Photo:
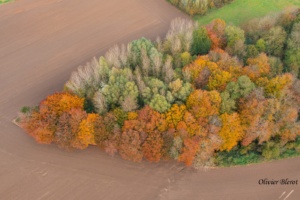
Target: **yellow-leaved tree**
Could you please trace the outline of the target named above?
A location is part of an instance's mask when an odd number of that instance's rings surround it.
[[[234,113],[230,115],[226,113],[222,115],[221,114],[222,126],[222,127],[219,133],[220,137],[222,138],[223,142],[220,149],[222,151],[226,150],[229,151],[238,144],[238,140],[239,141],[243,138],[244,132],[239,115],[236,113]]]
[[[83,119],[80,124],[79,127],[79,132],[77,133],[75,141],[73,142],[73,146],[79,149],[84,149],[88,147],[88,145],[95,145],[94,130],[94,124],[96,121],[98,117],[98,115],[93,113],[94,114],[88,114],[86,119]]]

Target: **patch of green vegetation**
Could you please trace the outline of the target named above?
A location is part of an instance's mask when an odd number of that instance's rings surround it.
[[[216,153],[215,162],[216,166],[221,166],[226,167],[230,166],[243,165],[258,163],[263,162],[274,160],[279,160],[283,158],[290,158],[300,156],[300,137],[298,136],[296,140],[288,143],[282,146],[278,143],[270,142],[265,143],[262,145],[255,144],[253,143],[246,147],[237,146],[228,152],[225,151]]]
[[[264,1],[258,0],[235,0],[235,1],[221,8],[216,9],[212,10],[204,16],[195,16],[194,19],[199,22],[200,25],[205,25],[209,23],[213,20],[217,18],[223,19],[227,23],[236,25],[240,25],[244,22],[254,18],[261,17],[268,14],[278,12],[285,8],[295,6],[300,6],[300,0],[268,0]]]
[[[216,156],[215,161],[216,166],[223,166],[225,167],[239,165],[245,165],[253,163],[258,163],[263,161],[263,157],[259,154],[259,152],[252,150],[252,147],[255,145],[251,145],[248,147],[236,147],[232,149],[232,150],[228,152],[224,151],[222,152],[218,152]]]
[[[5,3],[13,1],[11,0],[0,0],[0,4],[4,4]]]

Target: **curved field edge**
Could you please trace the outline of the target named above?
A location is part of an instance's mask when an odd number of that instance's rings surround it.
[[[65,128],[72,125],[66,124],[66,119],[76,113],[83,114],[82,120],[79,125],[80,135],[74,135],[76,143],[66,144],[76,148],[85,148],[90,144],[98,144],[109,152],[114,154],[118,149],[124,159],[139,161],[144,157],[151,161],[158,161],[164,156],[182,161],[189,165],[196,161],[206,165],[215,162],[220,165],[225,165],[224,160],[231,160],[235,164],[246,164],[250,162],[261,161],[255,154],[261,155],[268,160],[293,155],[299,151],[299,121],[297,111],[299,109],[293,100],[285,98],[286,94],[294,95],[297,102],[299,97],[297,74],[299,69],[289,68],[287,62],[284,70],[282,65],[277,63],[283,58],[283,49],[290,50],[292,44],[285,46],[281,44],[294,35],[287,35],[298,31],[298,11],[291,13],[292,21],[280,21],[281,17],[274,19],[274,23],[282,24],[278,35],[281,48],[270,46],[262,49],[261,44],[269,45],[270,36],[277,27],[271,28],[259,27],[266,31],[266,35],[255,37],[247,35],[247,41],[254,41],[245,43],[246,39],[243,30],[237,27],[228,26],[221,20],[214,21],[210,26],[205,27],[189,26],[190,22],[177,20],[167,37],[163,42],[159,40],[154,43],[145,39],[133,41],[128,47],[114,47],[103,57],[99,61],[95,60],[74,72],[70,80],[66,85],[66,90],[78,95],[79,97],[64,93],[51,95],[44,100],[37,109],[25,108],[25,116],[29,110],[29,121],[31,112],[35,113],[37,121],[32,121],[34,127],[38,124],[38,128],[26,128],[39,142],[46,143],[63,139]],[[97,125],[99,130],[106,129],[105,119],[107,111],[110,115],[106,121],[113,120],[118,127],[112,126],[109,130],[115,132],[111,141],[119,139],[120,144],[102,143],[109,136],[100,134],[101,140],[96,142],[94,134]],[[186,34],[191,33],[186,27],[193,27],[192,32],[193,40],[187,40]],[[226,151],[230,153],[219,153],[216,158],[212,160],[215,150]],[[259,131],[261,135],[251,135],[253,131],[247,132],[247,128]],[[262,119],[258,126],[250,122],[258,120],[251,115]],[[184,88],[183,83],[187,83],[187,88],[183,89],[184,95],[175,92]],[[274,58],[276,62],[272,64],[266,53]],[[138,97],[143,97],[150,100],[139,99],[140,104],[136,106]],[[103,117],[93,114],[84,112],[99,112]],[[260,124],[269,131],[261,132]],[[53,131],[53,125],[58,126],[60,131]],[[71,111],[71,104],[80,109]],[[249,106],[257,113],[249,113]],[[247,46],[235,49],[241,43]],[[55,119],[51,118],[52,113],[59,116]],[[153,61],[161,56],[159,63]],[[245,147],[235,148],[240,143]],[[270,110],[263,107],[272,105]],[[115,80],[125,80],[124,84]],[[133,89],[123,93],[128,87]],[[261,113],[261,108],[269,114]],[[168,140],[170,146],[164,147]],[[64,110],[68,112],[62,118]],[[179,89],[173,90],[176,84]],[[282,34],[286,36],[282,42]],[[187,78],[184,72],[189,72]],[[189,83],[193,85],[190,91]],[[179,103],[173,103],[175,98]],[[252,103],[258,104],[253,108]],[[183,47],[182,44],[191,44]],[[163,96],[168,93],[170,97]],[[40,127],[45,124],[45,129]],[[208,50],[212,50],[207,56]],[[171,135],[171,138],[163,138]],[[98,75],[97,69],[101,71]],[[136,109],[141,106],[141,110]],[[131,98],[130,102],[127,97]]]
[[[240,25],[249,20],[255,18],[261,17],[271,13],[275,13],[280,11],[283,9],[291,7],[300,6],[300,0],[270,0],[266,1],[254,0],[236,0],[231,3],[227,5],[225,5],[221,8],[210,10],[206,15],[202,16],[194,16],[194,20],[196,20],[200,25],[204,25],[208,24],[212,20],[218,18],[225,20],[228,24]]]

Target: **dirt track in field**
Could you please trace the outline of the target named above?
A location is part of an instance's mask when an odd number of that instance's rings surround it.
[[[10,122],[23,105],[35,105],[49,94],[61,90],[63,85],[74,69],[88,61],[94,56],[102,55],[111,45],[125,43],[143,36],[153,39],[158,35],[163,36],[166,32],[172,19],[179,16],[187,17],[163,0],[90,0],[86,1],[78,0],[16,0],[16,2],[0,6],[0,200],[19,199],[31,200],[40,199],[86,199],[129,200],[150,199],[192,199],[215,200],[234,199],[269,200],[286,198],[289,193],[288,200],[299,199],[299,185],[289,186],[264,186],[258,184],[258,180],[263,178],[276,179],[288,178],[293,179],[300,179],[300,159],[296,158],[252,166],[195,171],[174,162],[161,162],[156,164],[144,162],[136,164],[122,160],[117,156],[113,158],[93,147],[83,151],[67,152],[59,149],[53,145],[47,146],[37,144],[21,130]]]

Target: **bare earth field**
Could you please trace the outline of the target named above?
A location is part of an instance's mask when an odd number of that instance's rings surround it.
[[[290,178],[300,180],[300,159],[296,158],[245,167],[212,169],[208,171],[201,170],[197,172],[174,162],[162,162],[155,164],[146,162],[138,163],[127,162],[118,157],[110,157],[96,148],[92,147],[84,151],[67,152],[59,149],[53,145],[48,146],[37,144],[19,128],[10,122],[23,105],[35,105],[49,94],[62,90],[63,85],[75,68],[91,59],[95,55],[100,56],[110,47],[115,44],[125,43],[143,36],[153,39],[158,35],[163,36],[166,32],[172,19],[179,16],[187,17],[163,0],[91,0],[87,1],[77,0],[18,0],[12,3],[0,5],[0,199],[6,200],[15,199],[35,200],[48,199],[104,199],[111,200],[168,199],[233,200],[237,199],[266,200],[280,199],[297,200],[300,195],[299,184],[293,186],[271,185],[259,185],[258,180],[263,178],[274,179]]]

